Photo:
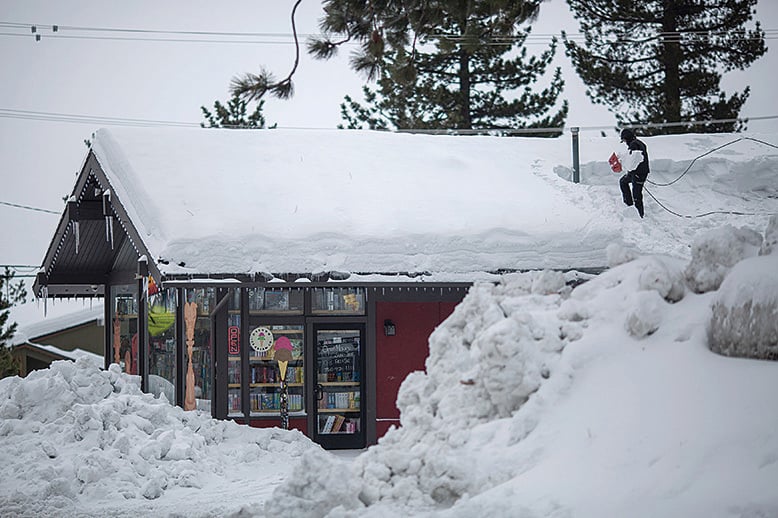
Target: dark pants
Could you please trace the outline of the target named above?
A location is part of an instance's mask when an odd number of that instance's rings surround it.
[[[644,216],[643,195],[642,197],[643,186],[645,182],[645,178],[641,178],[633,173],[627,173],[621,177],[619,182],[624,202],[627,206],[632,206],[633,202],[641,218]],[[630,183],[631,185],[631,192],[630,189]]]

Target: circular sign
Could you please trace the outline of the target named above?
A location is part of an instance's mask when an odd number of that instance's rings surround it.
[[[271,330],[266,327],[257,327],[251,331],[249,338],[249,344],[254,350],[261,353],[265,353],[270,349],[273,344],[273,335]]]

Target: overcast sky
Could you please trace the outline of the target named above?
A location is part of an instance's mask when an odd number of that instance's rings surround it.
[[[200,106],[229,98],[229,81],[237,74],[258,70],[263,65],[281,78],[290,70],[294,57],[289,16],[294,0],[252,0],[215,2],[203,0],[141,0],[130,2],[95,0],[0,0],[0,59],[4,67],[0,84],[0,157],[2,161],[2,201],[61,211],[62,197],[69,194],[86,151],[83,140],[104,123],[93,121],[82,123],[52,121],[48,114],[37,120],[15,118],[4,109],[98,117],[175,121],[197,124],[202,120]],[[348,68],[346,50],[338,60],[315,62],[303,53],[295,80],[296,94],[289,102],[269,98],[264,108],[269,123],[278,123],[280,127],[333,128],[341,121],[339,107],[344,95],[359,96],[363,79]],[[777,51],[770,51],[747,71],[728,74],[722,85],[728,92],[751,85],[751,95],[741,114],[752,117],[778,114],[773,84],[778,63]],[[588,101],[561,48],[555,63],[562,67],[567,85],[562,96],[571,102],[567,126],[613,126],[614,118],[607,110]],[[192,35],[166,35],[155,32],[76,31],[68,27],[140,29],[156,31],[183,31],[281,33],[281,37],[261,36],[235,38],[221,37],[219,42],[161,42],[160,38],[199,39]],[[579,31],[564,0],[549,0],[543,5],[540,18],[532,30],[536,34],[558,34],[560,30]],[[0,228],[11,222],[49,221],[52,233],[58,217],[0,205]],[[298,31],[302,34],[316,33],[322,5],[317,0],[304,0],[298,11]],[[778,2],[761,0],[756,10],[764,29],[778,29]],[[39,264],[44,251],[13,258],[4,246],[0,264],[23,260],[24,264]],[[750,122],[750,131],[778,132],[778,120]],[[13,28],[6,23],[35,24],[41,41],[36,41],[29,27]],[[7,230],[0,232],[0,242],[6,242]],[[51,31],[52,24],[62,27],[56,34]],[[544,45],[530,47],[540,52]]]

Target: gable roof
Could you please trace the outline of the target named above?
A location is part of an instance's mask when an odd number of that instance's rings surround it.
[[[628,242],[656,253],[677,250],[676,219],[663,230],[639,221],[628,223],[637,233],[626,230],[616,175],[609,171],[607,159],[619,144],[616,139],[590,138],[581,148],[582,173],[593,185],[571,183],[571,146],[569,137],[549,139],[513,137],[426,135],[344,130],[124,129],[98,130],[73,193],[75,212],[81,220],[81,256],[75,253],[74,227],[64,215],[43,265],[50,284],[66,285],[72,277],[83,285],[92,282],[97,288],[118,271],[132,281],[139,257],[146,256],[154,277],[259,275],[264,278],[334,272],[350,281],[386,279],[386,275],[441,282],[471,282],[504,271],[546,268],[595,268],[605,266],[607,245]],[[669,169],[674,160],[691,160],[703,151],[733,140],[733,135],[686,135],[651,138],[651,163]],[[110,192],[110,213],[117,242],[108,244],[108,223],[99,210],[99,201]],[[754,159],[752,142],[739,151],[724,150],[739,161]]]
[[[567,190],[571,184],[548,172],[548,163],[569,163],[569,143],[560,139],[437,136],[355,131],[124,130],[98,130],[93,145],[95,155],[110,184],[113,195],[120,200],[145,245],[162,273],[208,273],[213,274],[313,272],[425,272],[468,273],[527,267],[582,267],[604,265],[603,242],[619,237],[615,229],[598,232],[589,223],[594,215],[569,202]],[[545,251],[543,265],[522,259],[531,249],[533,259],[539,248]]]

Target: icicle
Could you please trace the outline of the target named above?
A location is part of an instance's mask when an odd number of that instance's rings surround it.
[[[113,220],[112,216],[105,216],[106,230],[106,240],[110,242],[111,249],[114,250],[114,239],[113,224]]]
[[[80,242],[79,228],[80,226],[78,221],[73,221],[73,226],[75,238],[75,254],[78,255],[79,251],[79,240]]]
[[[114,247],[114,238],[113,221],[113,217],[110,217],[109,220],[110,238],[111,248],[113,251]]]
[[[41,291],[43,296],[44,302],[44,317],[48,316],[47,315],[47,308],[48,292],[48,288],[47,286],[43,286]]]
[[[114,248],[113,219],[113,213],[111,209],[111,191],[106,189],[103,193],[103,213],[105,217],[106,225],[106,240],[110,242],[112,251]]]

